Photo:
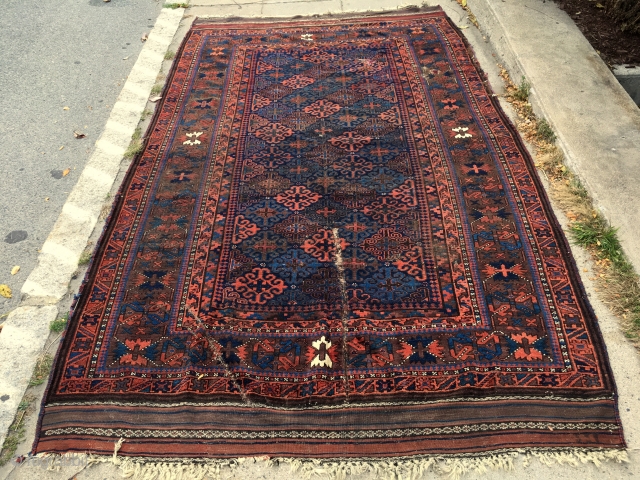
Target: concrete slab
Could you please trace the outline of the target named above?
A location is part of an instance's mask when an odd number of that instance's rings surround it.
[[[4,443],[8,429],[15,417],[16,412],[27,388],[35,366],[49,336],[49,324],[56,319],[58,312],[57,306],[46,306],[44,307],[20,307],[11,312],[6,321],[0,334],[0,446]]]
[[[640,271],[640,181],[640,111],[567,14],[556,7],[554,3],[543,0],[468,0],[468,4],[480,23],[480,27],[496,50],[500,58],[515,80],[524,75],[532,85],[531,102],[536,113],[547,119],[557,135],[559,144],[567,156],[569,165],[584,183],[599,209],[618,231],[619,238],[636,271]]]
[[[188,10],[195,17],[205,18],[206,17],[223,18],[236,17],[251,18],[260,17],[262,14],[262,3],[251,3],[242,5],[240,10],[236,4],[220,4],[216,5],[206,4],[211,0],[202,0],[202,4],[193,7]]]
[[[266,17],[285,17],[319,15],[335,12],[341,12],[342,8],[341,4],[341,0],[317,0],[313,1],[294,1],[278,3],[264,3],[262,9],[262,15]]]

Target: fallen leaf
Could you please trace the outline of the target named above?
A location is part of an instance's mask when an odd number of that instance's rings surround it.
[[[69,110],[69,107],[68,106],[64,106],[63,109],[64,110]]]
[[[458,28],[462,29],[466,29],[470,27],[466,26],[461,26]]]
[[[61,150],[65,147],[63,146],[62,146],[58,149]]]
[[[205,375],[203,374],[199,374],[197,378],[198,380],[202,380],[200,379],[204,378]]]
[[[49,201],[49,197],[46,197],[45,200],[46,201],[48,202]]]
[[[127,60],[130,56],[126,56],[128,57],[124,57],[123,60]]]
[[[67,169],[63,170],[62,175],[63,177],[67,176],[70,172],[70,168],[65,168]]]
[[[605,6],[599,3],[597,3],[596,6],[597,8],[604,9],[605,7]]]
[[[144,42],[148,39],[148,33],[144,33],[141,37],[141,41]]]
[[[160,96],[154,96],[149,99],[149,101],[154,103],[158,101],[163,97]]]
[[[11,275],[15,275],[19,272],[20,268],[20,266],[14,266],[11,270]]]
[[[6,298],[12,298],[12,292],[9,286],[5,284],[0,284],[0,295]]]
[[[462,7],[466,7],[467,5],[467,0],[461,0],[460,4],[461,4]]]
[[[83,133],[78,131],[73,131],[75,138],[80,139],[87,137],[85,136],[87,135]]]
[[[586,267],[585,269],[584,267],[583,272],[588,272],[589,271]]]

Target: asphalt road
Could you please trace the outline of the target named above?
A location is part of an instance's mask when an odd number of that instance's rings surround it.
[[[94,144],[103,128],[122,86],[142,47],[141,36],[151,30],[163,4],[152,0],[82,0],[5,0],[0,7],[0,181],[0,284],[8,284],[14,295],[9,299],[0,296],[0,315],[7,313],[18,305],[22,285],[35,265],[38,253],[93,149]],[[74,138],[74,130],[87,136],[81,139]],[[21,267],[16,275],[10,273],[14,266]]]

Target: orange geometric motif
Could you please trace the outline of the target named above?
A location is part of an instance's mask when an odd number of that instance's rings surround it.
[[[285,192],[280,193],[276,196],[275,200],[293,211],[299,211],[303,210],[310,205],[318,201],[322,196],[310,190],[304,186],[293,186]]]
[[[525,360],[529,361],[536,360],[542,360],[544,355],[532,345],[538,340],[538,337],[533,335],[528,335],[525,333],[520,334],[515,334],[510,337],[521,346],[514,352],[514,358],[521,360]]]
[[[279,278],[267,268],[254,268],[252,271],[236,279],[233,285],[237,293],[241,294],[243,298],[252,303],[264,304],[278,295],[282,294],[287,287],[284,281]]]
[[[232,239],[232,243],[237,244],[246,239],[256,234],[260,229],[256,224],[247,219],[243,215],[238,215],[236,218]]]
[[[271,100],[265,97],[256,94],[253,98],[252,101],[252,110],[255,110],[254,111],[267,106],[271,104]]]
[[[390,109],[386,111],[379,114],[379,118],[399,127],[402,123],[400,116],[399,107],[395,106]]]
[[[127,339],[123,341],[128,351],[128,352],[119,358],[119,364],[132,365],[148,365],[149,359],[144,356],[146,349],[153,343],[149,340],[136,339],[134,340]]]
[[[313,78],[301,75],[296,75],[288,79],[283,81],[282,84],[286,86],[291,88],[298,89],[303,88],[315,82]]]
[[[352,179],[363,175],[372,170],[373,164],[366,159],[352,153],[347,157],[338,160],[331,166],[336,170]]]
[[[395,189],[390,192],[391,196],[396,199],[402,202],[407,206],[414,207],[418,205],[415,193],[415,185],[413,180],[409,179],[401,185]]]
[[[378,200],[364,207],[363,212],[376,221],[384,223],[391,223],[409,211],[409,206],[391,197],[383,196]]]
[[[378,259],[383,261],[395,259],[412,248],[413,242],[409,238],[404,236],[392,228],[381,228],[377,233],[364,240],[362,244],[362,248],[369,253],[377,257]]]
[[[256,137],[273,144],[280,142],[288,137],[294,133],[293,130],[279,123],[275,122],[276,123],[271,123],[259,129],[255,133]]]
[[[335,59],[336,55],[331,53],[329,53],[324,50],[315,49],[310,53],[302,56],[302,60],[305,61],[320,64],[330,62]]]
[[[337,137],[331,139],[330,142],[333,146],[352,152],[355,152],[359,150],[364,146],[371,142],[371,137],[365,136],[360,135],[355,132],[349,131]]]
[[[336,249],[336,239],[335,239],[332,231],[323,229],[304,242],[301,246],[305,252],[313,256],[323,262],[329,262],[333,260],[333,253]],[[339,237],[340,249],[343,251],[350,243]]]
[[[426,281],[427,277],[422,247],[418,246],[414,246],[413,248],[405,252],[401,258],[393,263],[401,271],[409,274],[419,281]]]
[[[333,114],[338,112],[342,108],[338,104],[325,100],[319,100],[304,108],[304,112],[319,118],[324,118],[328,117]]]

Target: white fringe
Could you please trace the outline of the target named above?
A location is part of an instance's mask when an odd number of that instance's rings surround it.
[[[49,458],[49,469],[58,470],[60,457],[73,458],[86,458],[87,465],[107,462],[119,467],[123,477],[132,480],[195,480],[233,478],[234,471],[239,465],[248,461],[263,462],[265,467],[288,463],[291,473],[297,473],[298,477],[308,479],[315,477],[337,480],[346,480],[349,476],[370,473],[380,480],[417,480],[430,470],[451,480],[458,480],[468,474],[484,475],[491,470],[514,471],[514,460],[523,455],[523,468],[530,466],[532,457],[548,467],[555,464],[577,467],[583,464],[592,463],[599,467],[605,461],[629,462],[627,451],[620,449],[594,449],[574,448],[552,449],[515,449],[485,454],[439,455],[377,459],[373,458],[329,460],[290,458],[249,457],[233,459],[160,459],[117,456],[124,439],[120,439],[114,446],[113,456],[100,456],[75,453],[63,454],[40,454],[36,457]]]

